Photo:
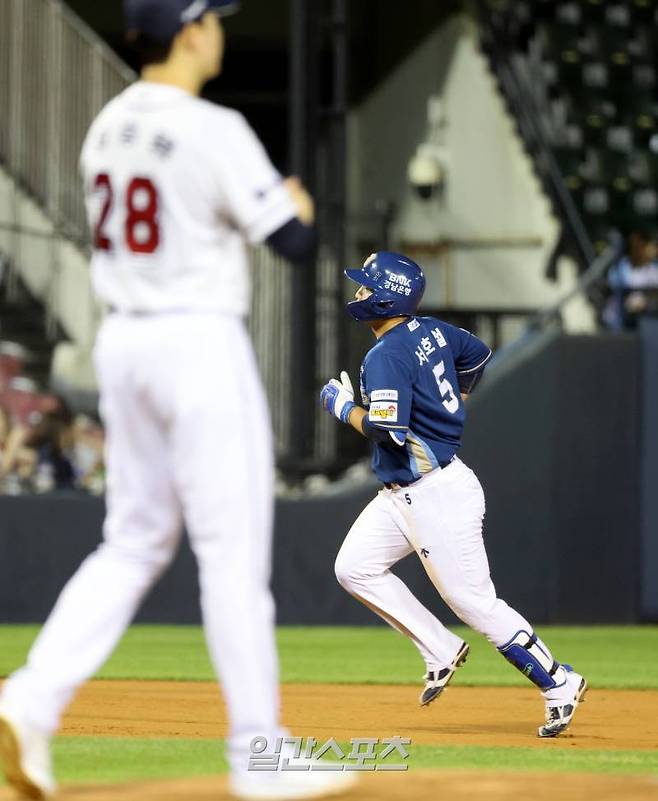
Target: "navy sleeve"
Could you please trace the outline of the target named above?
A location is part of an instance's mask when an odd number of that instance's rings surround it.
[[[415,365],[410,364],[404,353],[389,353],[376,349],[370,353],[365,366],[364,377],[364,388],[369,400],[368,415],[368,426],[389,431],[394,441],[400,445],[404,443],[409,423]]]
[[[268,236],[266,241],[277,253],[295,264],[303,264],[313,259],[317,249],[317,235],[315,227],[305,225],[294,217]]]
[[[475,387],[482,375],[486,365],[492,357],[492,351],[485,343],[468,331],[448,324],[443,323],[444,333],[449,342],[453,355],[460,388],[462,394],[469,394]]]

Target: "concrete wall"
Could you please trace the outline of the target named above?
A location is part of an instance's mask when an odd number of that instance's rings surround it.
[[[81,350],[87,349],[93,341],[100,316],[100,307],[93,298],[89,278],[87,255],[66,239],[61,238],[51,239],[25,234],[8,232],[0,227],[0,250],[9,255],[15,268],[34,296],[46,304],[70,337]],[[51,222],[32,199],[18,187],[6,172],[0,168],[0,223],[13,225],[47,234],[51,233],[53,229]]]

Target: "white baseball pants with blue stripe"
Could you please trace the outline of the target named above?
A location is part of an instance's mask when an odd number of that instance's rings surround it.
[[[336,575],[341,585],[414,643],[431,671],[451,665],[462,641],[447,629],[435,615],[422,604],[390,569],[398,561],[415,551],[441,597],[462,621],[485,636],[496,648],[505,644],[520,630],[533,631],[529,623],[518,613],[497,597],[491,577],[483,539],[484,495],[476,474],[459,459],[454,459],[445,469],[436,469],[408,487],[392,490],[384,489],[368,504],[349,531],[336,559]]]
[[[145,594],[169,564],[178,547],[184,519],[199,568],[202,612],[209,651],[222,685],[230,722],[229,757],[234,772],[246,771],[251,738],[265,735],[271,743],[279,733],[278,666],[274,633],[274,605],[270,590],[273,478],[272,449],[269,415],[250,343],[241,320],[215,314],[165,314],[141,317],[113,314],[103,323],[97,343],[96,360],[107,436],[106,451],[108,482],[104,543],[86,559],[65,588],[30,653],[27,665],[6,682],[2,697],[32,725],[48,733],[57,730],[63,712],[79,686],[103,665],[133,618]]]

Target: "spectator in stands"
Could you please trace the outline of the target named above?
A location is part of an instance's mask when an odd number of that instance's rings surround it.
[[[608,288],[609,296],[602,314],[603,323],[612,330],[631,329],[636,327],[638,317],[644,314],[658,313],[658,244],[656,240],[656,232],[644,228],[632,231],[628,238],[627,252],[611,269],[608,275]]]
[[[33,483],[37,491],[48,491],[52,489],[74,489],[76,482],[76,473],[73,462],[74,434],[74,418],[72,412],[63,400],[59,399],[54,408],[46,412],[30,430],[25,440],[26,447],[30,448],[36,453],[36,466]]]
[[[73,427],[74,447],[74,466],[76,470],[76,482],[78,487],[94,494],[99,494],[103,492],[105,484],[104,451],[104,432],[99,420],[81,414],[76,416]]]
[[[45,492],[56,489],[67,489],[75,487],[76,475],[72,458],[74,442],[73,414],[60,398],[50,397],[43,404],[44,412],[31,412],[28,422],[16,421],[10,428],[2,454],[2,464],[0,471],[3,492],[11,494],[34,491]]]
[[[2,462],[0,466],[0,493],[5,494],[19,494],[27,489],[31,489],[31,480],[34,474],[37,462],[36,452],[25,443],[30,432],[29,426],[19,423],[11,424],[7,425],[7,434],[2,449]],[[9,415],[5,413],[7,422],[9,422]]]
[[[0,453],[4,453],[9,435],[11,430],[11,421],[10,416],[7,410],[4,406],[0,405]]]

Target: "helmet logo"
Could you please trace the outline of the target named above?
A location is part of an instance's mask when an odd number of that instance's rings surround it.
[[[411,287],[411,280],[404,275],[400,275],[393,273],[389,273],[388,280],[393,283],[406,287]]]

